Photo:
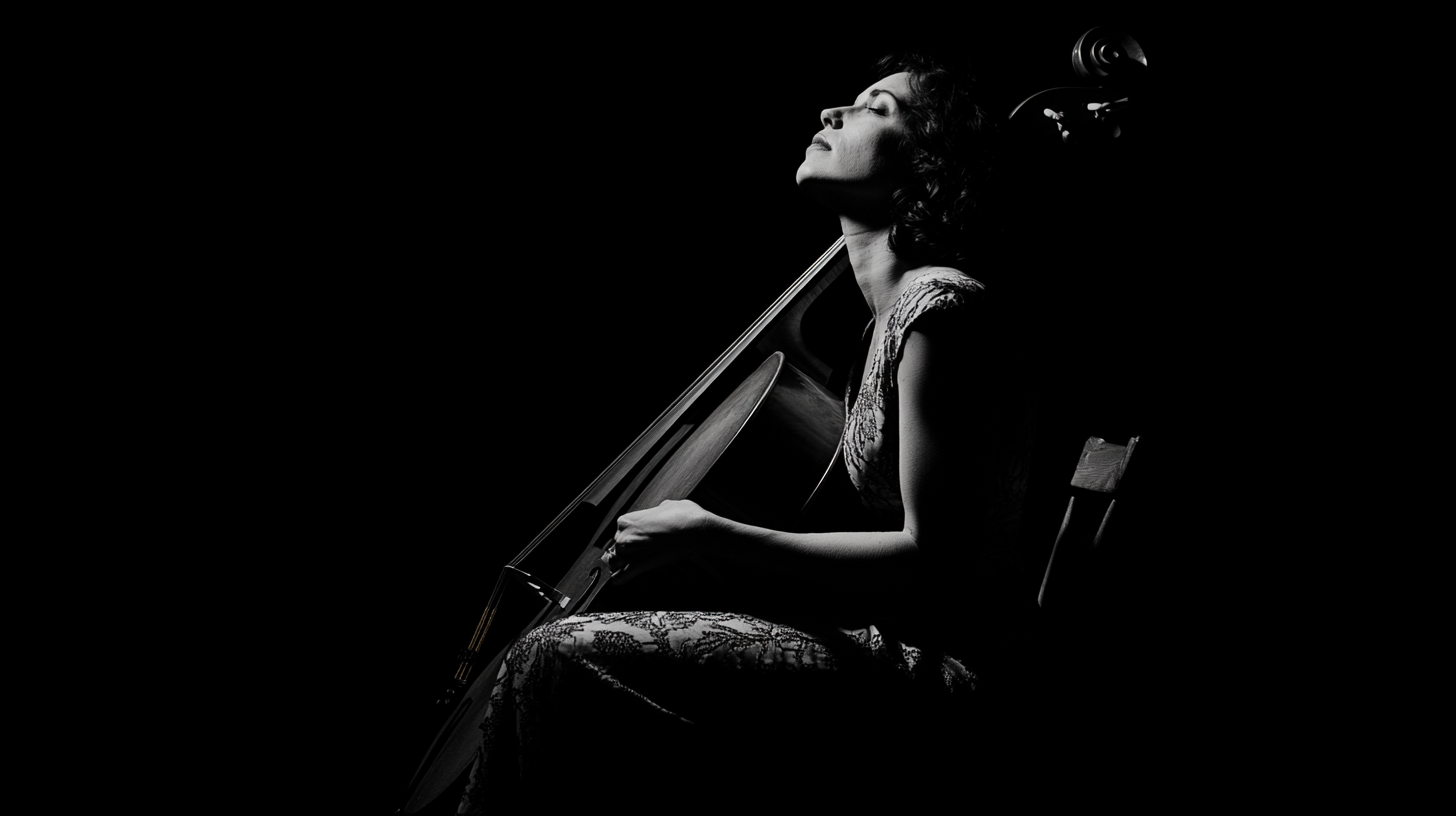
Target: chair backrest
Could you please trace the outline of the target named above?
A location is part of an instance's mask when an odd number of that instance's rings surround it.
[[[1096,436],[1086,441],[1071,480],[1071,494],[1045,569],[1038,594],[1038,605],[1046,609],[1050,604],[1061,605],[1087,588],[1079,579],[1084,578],[1107,531],[1117,502],[1117,496],[1124,483],[1129,463],[1139,438],[1134,436],[1124,445],[1111,444]]]

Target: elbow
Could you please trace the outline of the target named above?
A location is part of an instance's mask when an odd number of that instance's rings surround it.
[[[964,530],[957,528],[944,529],[907,524],[904,533],[907,540],[905,561],[915,565],[918,570],[935,569],[937,564],[964,536]]]
[[[923,533],[918,532],[913,525],[907,524],[900,534],[889,563],[898,572],[913,572],[922,569],[925,560],[926,548]]]

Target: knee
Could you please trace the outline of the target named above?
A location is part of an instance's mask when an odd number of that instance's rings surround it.
[[[577,619],[567,618],[539,626],[522,636],[511,649],[507,660],[515,671],[535,671],[564,662],[586,657],[593,652],[592,639],[589,632]]]

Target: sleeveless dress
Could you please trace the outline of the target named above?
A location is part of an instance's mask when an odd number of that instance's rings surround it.
[[[480,813],[509,792],[568,782],[597,742],[581,729],[589,721],[591,734],[611,735],[602,750],[609,754],[628,750],[623,740],[654,754],[665,745],[677,746],[655,784],[710,776],[721,769],[710,760],[725,733],[748,733],[759,739],[751,755],[782,747],[785,735],[816,735],[816,751],[832,753],[835,743],[864,746],[864,725],[882,709],[893,709],[887,720],[902,720],[918,689],[963,694],[975,688],[977,677],[938,647],[916,648],[872,626],[852,628],[794,625],[731,612],[644,611],[596,613],[564,618],[526,633],[507,654],[489,699],[482,744],[458,813]],[[894,306],[879,346],[862,381],[852,375],[847,390],[843,450],[848,473],[866,509],[888,529],[901,529],[904,514],[899,490],[895,377],[906,332],[924,316],[964,312],[983,286],[954,269],[936,268],[918,274]],[[789,750],[779,758],[798,764],[804,757]],[[853,763],[864,759],[858,754],[841,758]]]

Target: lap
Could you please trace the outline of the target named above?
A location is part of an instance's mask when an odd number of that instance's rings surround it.
[[[875,690],[896,691],[898,686],[912,683],[923,656],[920,650],[888,638],[873,626],[851,629],[789,625],[742,614],[719,612],[638,611],[598,613],[569,617],[541,626],[524,636],[511,653],[506,669],[518,686],[558,686],[563,675],[575,673],[595,684],[609,686],[649,702],[653,707],[689,721],[736,716],[746,707],[763,706],[765,696],[785,700],[797,692],[817,698],[840,691],[859,700]],[[946,689],[972,685],[975,679],[953,660],[945,660],[939,674]]]
[[[750,668],[773,672],[831,670],[873,658],[885,663],[904,662],[904,655],[895,655],[873,627],[861,630],[807,629],[734,613],[650,611],[601,613],[569,617],[539,627],[525,636],[516,649],[526,652],[548,651],[574,657],[619,661],[647,660],[717,667]]]
[[[871,670],[911,675],[923,657],[920,650],[888,638],[873,626],[850,629],[786,624],[733,612],[631,611],[571,616],[536,628],[524,636],[514,649],[519,659],[539,659],[547,654],[609,662],[674,663],[785,674]],[[962,680],[958,662],[953,664],[949,681],[953,686]]]
[[[545,784],[570,767],[586,746],[597,746],[613,757],[653,756],[665,762],[677,784],[692,785],[703,775],[718,775],[726,762],[752,761],[832,768],[866,760],[867,752],[880,751],[885,761],[905,752],[907,723],[936,721],[921,705],[915,667],[927,656],[871,628],[845,629],[794,626],[730,612],[599,612],[565,618],[534,629],[520,639],[507,656],[491,695],[485,720],[482,762],[474,769],[463,812],[473,812],[485,790],[502,790],[526,783]],[[953,661],[945,661],[946,687],[971,687],[974,679]]]

